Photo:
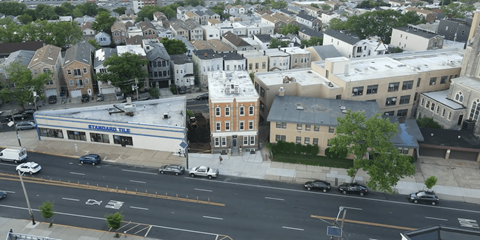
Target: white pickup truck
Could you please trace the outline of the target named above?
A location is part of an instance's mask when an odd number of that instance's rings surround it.
[[[189,170],[189,175],[192,177],[198,176],[207,177],[210,179],[218,177],[219,173],[219,171],[218,169],[214,169],[204,166],[198,166],[200,167],[195,167]]]

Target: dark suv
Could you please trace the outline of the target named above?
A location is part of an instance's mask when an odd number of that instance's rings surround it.
[[[56,95],[52,95],[48,97],[48,102],[49,104],[53,104],[57,103],[57,96]]]
[[[413,193],[408,196],[409,201],[415,203],[425,203],[433,205],[435,205],[439,204],[439,199],[435,194],[434,192],[426,191],[418,191],[420,192]]]
[[[89,163],[93,165],[96,165],[100,163],[101,161],[101,159],[99,155],[95,154],[89,154],[87,155],[81,156],[79,160],[81,164],[85,163]]]
[[[12,120],[12,115],[5,116],[7,117],[5,118],[7,121],[18,120],[23,120],[27,118],[27,115],[24,113],[15,113],[17,114],[13,114],[13,118]]]
[[[344,194],[351,193],[358,194],[361,196],[363,196],[367,194],[368,193],[368,189],[366,186],[356,183],[351,183],[353,184],[348,183],[344,183],[338,187],[338,190]]]
[[[83,94],[81,98],[81,102],[89,102],[90,98],[91,97],[87,94]]]

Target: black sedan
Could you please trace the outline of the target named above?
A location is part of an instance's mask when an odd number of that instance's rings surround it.
[[[24,113],[22,114],[29,115],[33,115],[34,114],[36,110],[34,109],[27,109],[21,113]]]
[[[4,191],[0,191],[0,199],[6,198],[7,197],[7,193]]]
[[[368,189],[367,187],[357,183],[344,183],[338,187],[338,191],[343,193],[344,194],[351,193],[356,194],[360,194],[358,195],[363,196],[367,194],[368,193]]]
[[[13,118],[12,120],[12,115],[7,115],[6,118],[7,121],[19,120],[23,120],[27,118],[27,115],[22,112],[23,113],[17,113],[13,114]]]
[[[57,96],[56,95],[52,95],[48,97],[48,102],[49,104],[53,104],[57,103]]]
[[[304,184],[304,186],[308,191],[313,190],[320,190],[324,192],[330,191],[331,187],[330,183],[326,182],[327,181],[317,180],[312,180],[314,181],[309,181]]]
[[[434,192],[426,191],[418,191],[420,192],[413,193],[408,196],[409,201],[415,203],[424,203],[434,205],[438,205],[439,203],[439,199],[435,194]]]
[[[199,95],[195,98],[198,100],[208,100],[209,98],[209,94],[208,93],[204,93],[204,94]]]
[[[159,173],[162,174],[169,173],[173,174],[178,175],[184,174],[185,170],[186,169],[182,166],[178,165],[164,165],[159,168]]]

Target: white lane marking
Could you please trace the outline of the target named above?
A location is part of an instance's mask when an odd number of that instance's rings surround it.
[[[150,225],[153,227],[178,231],[194,233],[206,235],[216,236],[219,234],[206,232],[192,230],[179,228],[170,227],[157,225]],[[77,217],[93,219],[102,221],[102,223],[105,222],[105,217],[97,217],[82,215],[67,213],[59,212],[55,212],[55,214]],[[11,208],[24,210],[28,210],[28,208],[14,206],[6,205],[1,205],[0,203],[0,207]],[[39,211],[38,209],[32,209],[32,211],[40,212]]]
[[[3,192],[12,193],[16,193],[13,191],[5,191]]]
[[[283,226],[282,227],[282,228],[287,229],[300,231],[304,231],[304,229],[296,228],[289,227]]]
[[[449,221],[446,219],[439,218],[429,217],[425,217],[427,219],[438,220],[445,221]]]
[[[146,174],[155,175],[159,175],[156,173],[146,172],[140,171],[130,170],[122,169],[122,171],[130,172],[139,173]]]
[[[152,227],[152,226],[151,224],[149,228],[144,236],[144,237],[148,237],[147,236],[150,231]]]
[[[79,201],[79,199],[67,198],[61,198],[64,200],[77,201]]]
[[[130,180],[130,182],[140,183],[144,184],[147,182],[133,180]]]
[[[208,216],[202,216],[205,218],[219,220],[223,220],[223,218],[212,217]]]
[[[265,197],[265,199],[275,200],[280,201],[284,201],[284,199],[277,198]]]
[[[215,181],[210,181],[206,179],[186,177],[183,178],[188,179],[194,181],[207,181],[213,184],[226,184],[251,187],[262,188],[277,190],[295,192],[307,194],[314,194],[334,197],[349,198],[354,198],[359,200],[370,201],[375,201],[380,202],[400,204],[405,205],[409,205],[415,207],[424,207],[449,210],[473,213],[480,213],[480,211],[464,209],[453,208],[447,207],[443,207],[438,205],[434,206],[430,205],[416,205],[409,202],[403,202],[391,201],[379,199],[359,197],[354,196],[350,195],[336,195],[325,193],[309,191],[300,190],[283,188],[266,186],[247,184],[235,182]]]
[[[462,227],[479,228],[479,225],[478,225],[476,220],[468,219],[458,218],[459,222]]]
[[[81,173],[71,172],[69,173],[71,174],[78,175],[82,175],[82,176],[86,174]]]
[[[195,188],[193,189],[199,191],[212,192],[212,190],[202,189]]]
[[[106,208],[117,209],[117,210],[121,208],[124,203],[124,202],[114,200],[110,200],[108,204],[104,207]]]
[[[144,208],[140,207],[130,206],[130,208],[134,209],[145,210],[150,210],[148,208]]]

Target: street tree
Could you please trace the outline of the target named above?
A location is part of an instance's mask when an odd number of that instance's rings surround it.
[[[62,16],[71,16],[72,14],[72,10],[69,9],[65,7],[60,6],[56,6],[54,10],[57,15]]]
[[[199,6],[205,6],[205,1],[203,0],[185,0],[183,1],[185,6],[193,6],[193,7],[201,5]]]
[[[174,39],[162,38],[161,41],[162,45],[163,44],[169,55],[182,54],[187,52],[188,50],[185,44],[180,40]]]
[[[99,50],[101,48],[98,44],[95,39],[89,39],[88,42],[97,50]]]
[[[438,179],[434,176],[431,176],[425,180],[425,185],[428,189],[432,189],[436,184]]]
[[[108,226],[116,231],[120,228],[122,222],[124,217],[121,212],[117,212],[113,214],[107,214],[105,215],[106,221]]]
[[[24,23],[24,25],[29,23],[33,21],[33,17],[27,14],[22,14],[24,15],[21,15],[17,17],[18,21],[20,21],[23,25]]]
[[[95,21],[92,24],[92,29],[98,32],[105,32],[111,34],[111,27],[116,20],[116,18],[111,16],[109,12],[100,12],[97,16]]]
[[[101,73],[97,74],[97,81],[106,82],[110,81],[112,85],[121,89],[125,93],[132,93],[132,87],[135,83],[135,79],[138,79],[138,86],[144,86],[144,80],[148,75],[146,71],[143,67],[148,64],[148,60],[141,56],[133,53],[126,52],[121,55],[114,55],[105,60],[104,64],[107,68],[108,73]]]
[[[406,176],[412,176],[415,172],[415,167],[410,161],[410,157],[406,155],[402,155],[393,144],[391,140],[394,135],[397,131],[396,124],[390,122],[388,118],[384,119],[378,114],[372,117],[367,118],[364,112],[353,112],[349,109],[345,115],[337,118],[337,126],[335,130],[335,137],[328,140],[331,146],[329,150],[339,154],[346,153],[354,156],[353,167],[348,170],[348,174],[351,178],[353,182],[359,169],[362,169],[368,173],[371,180],[367,182],[367,186],[375,190],[393,192],[392,187],[396,185],[400,179]]]
[[[116,8],[112,11],[118,13],[120,15],[125,14],[126,7],[120,7]]]
[[[54,78],[50,72],[44,73],[39,74],[35,77],[32,76],[32,72],[24,65],[23,65],[18,62],[14,62],[8,65],[3,66],[5,70],[6,74],[6,80],[0,84],[2,87],[0,91],[0,98],[4,101],[13,101],[19,105],[23,110],[25,104],[28,103],[33,102],[33,95],[32,90],[38,93],[42,93],[44,89],[44,84]]]
[[[40,212],[43,217],[44,218],[48,220],[49,219],[55,214],[54,209],[53,211],[54,202],[46,201],[47,202],[43,202],[39,209]],[[50,227],[52,226],[53,220],[52,218],[52,220],[50,223]]]
[[[45,30],[47,34],[44,39],[46,44],[51,44],[63,48],[68,46],[73,45],[78,42],[82,39],[82,32],[75,21],[71,22],[66,22],[60,21],[62,22],[56,22],[46,23]]]
[[[288,2],[282,1],[276,1],[274,2],[273,2],[270,4],[271,8],[276,9],[281,9],[286,8],[288,4],[286,3]]]
[[[324,5],[321,5],[322,10],[327,11],[329,11],[331,8],[331,6],[326,4],[322,4]]]
[[[454,2],[449,3],[451,4],[441,6],[441,9],[445,15],[449,18],[465,18],[466,13],[473,13],[476,9],[473,5],[456,3]]]
[[[16,16],[24,14],[27,9],[27,7],[24,3],[20,3],[12,1],[3,1],[1,2],[0,3],[0,13],[4,14],[5,15],[11,15]]]
[[[161,7],[154,5],[149,5],[142,7],[142,8],[137,14],[136,22],[142,21],[145,19],[143,18],[148,18],[149,20],[153,20],[153,13],[159,11],[161,11]]]
[[[297,34],[298,34],[299,28],[298,26],[292,24],[288,24],[282,27],[281,28],[279,32],[281,34],[286,35],[290,33]]]
[[[38,19],[47,20],[55,20],[59,18],[59,16],[56,12],[55,14],[55,8],[52,6],[51,6],[44,4],[40,4],[36,6],[35,11],[35,15]]]
[[[286,47],[288,46],[288,42],[286,41],[279,40],[278,38],[272,38],[270,41],[269,49],[270,48]]]

